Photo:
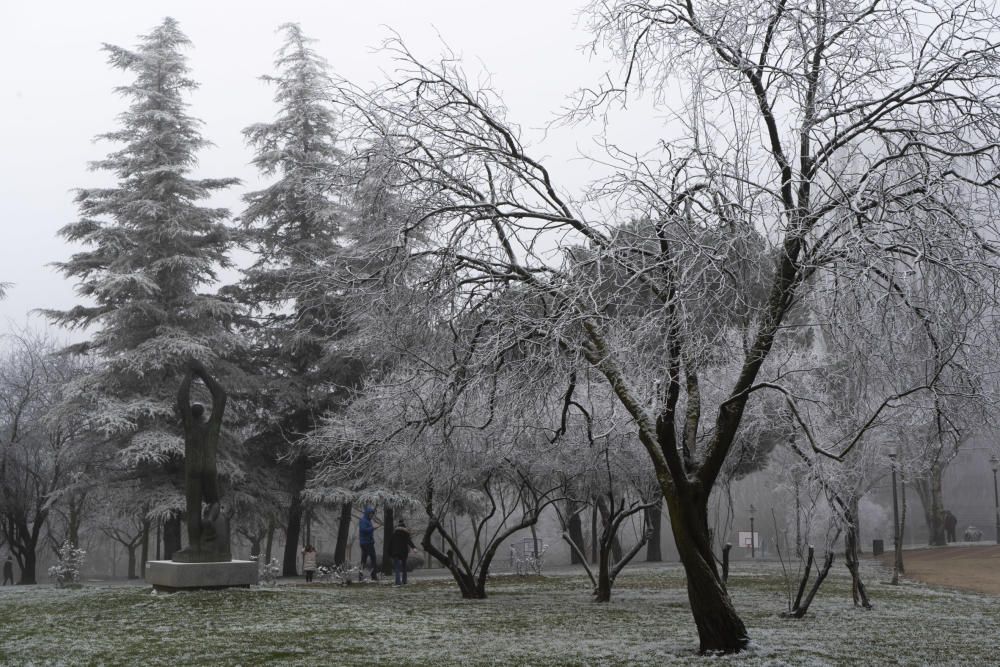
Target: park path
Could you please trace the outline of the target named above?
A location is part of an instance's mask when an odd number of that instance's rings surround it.
[[[912,550],[908,549],[904,551],[903,558],[905,577],[911,579],[934,585],[1000,596],[1000,545],[963,545]],[[891,552],[886,552],[880,560],[891,568]]]

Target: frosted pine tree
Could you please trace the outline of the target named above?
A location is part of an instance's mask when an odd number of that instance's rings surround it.
[[[328,354],[330,340],[337,338],[342,325],[338,290],[330,285],[330,267],[341,251],[340,243],[347,217],[339,174],[342,156],[337,144],[336,117],[328,102],[331,84],[327,63],[314,51],[298,24],[285,24],[279,28],[285,39],[275,61],[276,74],[261,78],[274,86],[278,112],[272,122],[252,125],[243,131],[248,144],[256,150],[253,162],[263,174],[276,179],[268,188],[245,195],[247,206],[241,218],[243,230],[258,258],[235,291],[251,310],[249,331],[258,379],[259,413],[266,416],[262,434],[253,440],[268,450],[274,461],[279,457],[291,465],[280,472],[288,477],[282,486],[288,490],[287,539],[284,573],[295,574],[296,543],[304,514],[299,495],[307,480],[309,460],[293,443],[313,429],[335,394],[334,386],[352,383],[353,365],[341,355]]]
[[[95,354],[103,362],[74,389],[92,417],[91,424],[121,443],[120,464],[129,471],[141,471],[149,492],[165,514],[184,505],[181,493],[183,444],[173,406],[182,366],[190,357],[218,367],[218,358],[230,355],[239,343],[228,328],[235,306],[214,295],[200,292],[215,282],[217,268],[229,266],[230,234],[224,224],[228,211],[197,204],[215,191],[238,183],[237,179],[193,179],[189,175],[198,151],[209,143],[199,133],[200,122],[188,114],[184,95],[198,86],[191,78],[183,51],[190,44],[174,19],[166,18],[132,50],[105,44],[109,64],[134,75],[132,82],[115,90],[131,103],[119,118],[120,128],[99,137],[120,146],[90,168],[115,175],[114,187],[78,189],[76,199],[82,219],[60,229],[61,237],[88,248],[55,265],[68,277],[77,281],[77,292],[89,302],[66,311],[47,311],[48,316],[60,325],[93,330],[91,339],[70,349]],[[175,519],[168,528],[168,553],[179,545],[179,525]]]
[[[342,155],[337,146],[336,119],[328,101],[331,83],[326,63],[313,49],[297,24],[284,24],[280,29],[286,37],[275,62],[277,74],[261,78],[275,86],[274,100],[280,109],[273,122],[252,125],[243,131],[248,143],[256,150],[253,162],[264,175],[278,178],[271,186],[244,196],[248,205],[242,216],[243,227],[259,259],[247,272],[242,288],[260,316],[261,333],[269,339],[269,353],[277,357],[298,378],[322,370],[317,366],[337,318],[336,294],[330,294],[325,279],[329,260],[339,252],[345,217],[338,186]],[[291,400],[299,404],[301,396]]]

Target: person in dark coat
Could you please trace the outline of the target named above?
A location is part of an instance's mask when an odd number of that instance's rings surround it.
[[[957,541],[956,537],[957,519],[954,514],[947,510],[944,511],[944,525],[946,533],[946,542],[952,543]]]
[[[361,549],[361,570],[365,569],[366,561],[370,560],[372,581],[377,580],[377,566],[374,535],[375,531],[375,526],[372,520],[375,510],[371,507],[365,507],[363,511],[363,515],[359,522],[359,542]],[[359,570],[359,581],[361,577],[361,573]]]
[[[9,554],[4,563],[3,568],[3,585],[7,585],[8,581],[9,581],[11,585],[14,585],[13,571],[13,563],[12,558]]]
[[[396,585],[405,585],[407,582],[407,561],[410,550],[415,549],[409,532],[404,521],[400,520],[393,532],[390,539],[389,551],[392,558]]]

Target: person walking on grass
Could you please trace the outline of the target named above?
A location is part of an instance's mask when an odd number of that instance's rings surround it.
[[[310,543],[302,550],[303,556],[303,568],[305,575],[306,583],[311,583],[315,572],[317,568],[317,553],[314,547]]]
[[[407,584],[407,562],[410,551],[415,548],[408,530],[403,520],[400,520],[391,535],[389,548],[390,554],[393,560],[393,566],[395,578],[395,585],[399,586]]]
[[[363,515],[359,523],[359,542],[361,549],[361,565],[358,576],[360,581],[362,575],[361,570],[365,570],[366,562],[370,560],[371,572],[371,581],[377,581],[377,566],[374,535],[375,531],[375,525],[372,520],[375,510],[371,506],[366,506],[363,511]]]
[[[3,565],[3,585],[7,585],[8,581],[9,581],[11,585],[14,585],[13,571],[13,563],[12,558],[9,554]]]

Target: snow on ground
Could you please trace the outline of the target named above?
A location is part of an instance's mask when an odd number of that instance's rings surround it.
[[[170,594],[152,594],[147,587],[94,585],[67,591],[45,586],[0,589],[0,663],[7,665],[464,665],[830,665],[879,664],[988,665],[1000,661],[1000,614],[996,598],[907,584],[889,587],[887,571],[870,566],[865,573],[876,608],[868,612],[853,608],[846,573],[834,569],[805,620],[782,619],[788,590],[779,565],[772,563],[735,564],[729,588],[753,638],[753,650],[740,656],[714,658],[696,656],[697,636],[688,608],[682,570],[676,565],[637,568],[622,575],[610,605],[591,604],[586,579],[569,569],[541,578],[499,577],[490,582],[487,601],[463,601],[447,579],[422,577],[404,589],[381,584],[295,586]]]

